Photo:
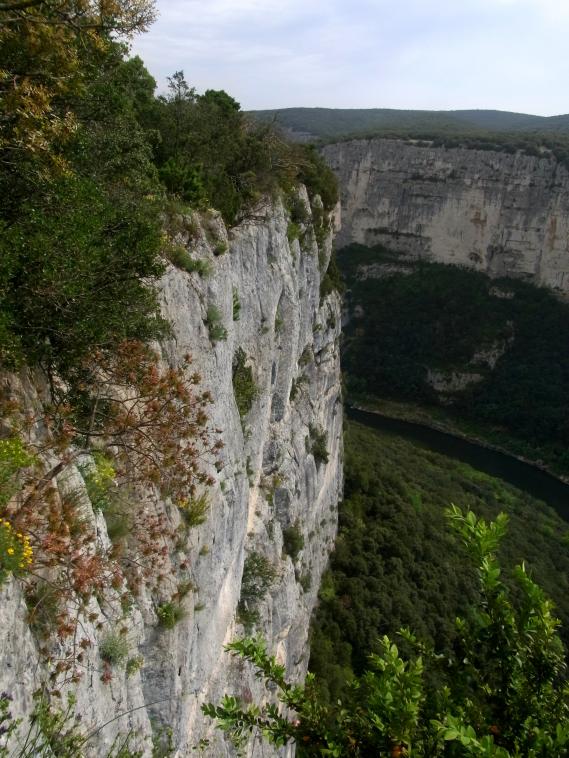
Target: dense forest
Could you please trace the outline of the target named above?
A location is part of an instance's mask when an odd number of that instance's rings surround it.
[[[569,306],[546,289],[513,279],[491,279],[482,273],[436,263],[401,262],[401,256],[379,247],[370,249],[355,244],[339,252],[338,261],[348,288],[347,302],[352,316],[345,329],[344,365],[349,393],[354,397],[372,396],[444,408],[446,415],[479,427],[485,435],[531,458],[546,460],[557,472],[569,473],[569,351]],[[439,390],[433,386],[432,371],[445,375],[476,374],[478,379],[462,389]],[[360,277],[361,267],[385,264],[383,276]],[[356,305],[363,309],[363,316],[353,316]]]
[[[569,531],[567,525],[553,510],[504,482],[411,442],[347,421],[345,439],[345,498],[340,510],[340,525],[336,548],[321,587],[319,605],[313,620],[310,667],[332,702],[340,696],[347,680],[365,669],[369,654],[375,651],[379,639],[386,634],[392,636],[403,626],[411,628],[418,638],[442,651],[452,649],[455,632],[454,619],[474,603],[477,581],[464,557],[460,545],[453,541],[445,526],[444,509],[453,502],[491,520],[503,511],[510,516],[508,534],[501,547],[500,558],[505,569],[525,559],[533,577],[555,602],[556,612],[562,621],[563,640],[568,643],[569,623]]]

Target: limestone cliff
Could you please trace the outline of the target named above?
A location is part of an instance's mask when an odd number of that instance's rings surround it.
[[[85,755],[106,755],[116,735],[132,732],[134,743],[150,756],[153,736],[166,743],[171,729],[172,756],[189,756],[200,737],[213,740],[204,753],[219,758],[233,753],[201,716],[200,705],[229,691],[249,700],[262,690],[250,673],[224,653],[223,645],[243,632],[236,615],[245,558],[253,550],[267,557],[278,576],[258,606],[258,631],[267,638],[270,650],[278,655],[292,677],[301,678],[306,671],[308,626],[319,584],[336,532],[337,505],[342,489],[342,417],[339,366],[340,301],[335,293],[320,302],[320,281],[331,253],[331,237],[320,252],[309,221],[301,243],[287,240],[288,214],[280,202],[260,207],[236,228],[227,230],[215,212],[192,218],[176,216],[177,241],[185,245],[193,257],[209,263],[212,273],[204,277],[169,266],[160,284],[163,312],[173,325],[172,337],[159,347],[164,361],[175,366],[187,352],[215,400],[209,411],[212,426],[219,428],[224,444],[218,468],[210,467],[214,480],[206,522],[191,529],[168,559],[174,580],[184,581],[194,589],[183,600],[186,615],[171,631],[158,626],[156,612],[157,597],[144,590],[120,619],[132,655],[143,655],[144,665],[130,676],[117,666],[110,683],[101,682],[100,641],[118,623],[111,598],[93,598],[89,617],[80,620],[93,645],[83,657],[83,676],[78,684],[62,687],[74,690],[87,732],[111,721],[85,744]],[[17,581],[10,580],[0,588],[0,689],[13,695],[11,710],[15,718],[30,713],[33,690],[48,674],[31,631],[22,591]],[[80,470],[71,465],[56,480],[58,492],[74,490],[102,545],[108,544],[104,518],[90,504]],[[241,419],[232,387],[232,367],[239,348],[250,366],[257,390],[251,410]],[[31,407],[38,406],[42,388],[28,371],[5,380]],[[294,560],[283,551],[283,529],[299,528],[305,543]],[[315,460],[309,443],[315,428],[325,432],[328,462]],[[212,342],[206,316],[212,305],[217,309],[227,338]],[[170,503],[161,501],[151,507],[158,508],[175,530],[180,524],[180,513]],[[257,742],[248,747],[249,756],[273,754]],[[143,497],[137,507],[150,507]],[[306,192],[300,192],[309,212]]]
[[[369,139],[330,144],[323,148],[324,157],[340,179],[342,198],[342,231],[338,241],[339,245],[355,242],[367,245],[381,244],[414,257],[475,268],[495,276],[518,276],[564,292],[569,291],[569,170],[553,158],[455,148],[421,146],[409,142],[386,139]]]

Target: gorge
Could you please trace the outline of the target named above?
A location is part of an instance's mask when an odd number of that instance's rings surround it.
[[[417,660],[402,662],[392,644],[376,640],[407,623],[449,652],[455,616],[477,600],[476,570],[447,532],[444,512],[452,498],[469,513],[453,512],[454,526],[491,538],[479,551],[492,571],[502,509],[511,515],[513,542],[506,544],[506,570],[526,555],[568,619],[569,541],[562,520],[541,502],[475,469],[354,424],[344,416],[343,397],[421,404],[441,412],[477,410],[477,420],[512,434],[552,465],[569,468],[567,388],[569,323],[563,298],[569,288],[567,238],[569,181],[564,163],[546,147],[536,155],[452,147],[405,138],[346,140],[319,147],[288,142],[274,125],[256,123],[224,89],[199,92],[176,70],[161,90],[128,44],[155,16],[153,0],[90,2],[11,0],[0,5],[0,489],[0,758],[187,758],[198,751],[211,758],[237,758],[230,727],[247,758],[318,756],[336,739],[331,755],[405,755],[410,740],[395,720],[368,729],[364,721],[412,687],[410,729],[416,729],[420,694]],[[550,637],[518,636],[557,675],[562,665],[551,608],[536,589],[527,601]],[[352,709],[337,704],[379,645],[391,661],[390,697],[374,695],[374,675],[353,695]],[[544,739],[565,740],[565,731],[549,731],[550,700],[543,698]],[[439,745],[448,740],[430,717],[418,726]],[[301,687],[310,667],[324,680]],[[278,726],[273,748],[266,743],[271,718]],[[446,705],[430,714],[453,717]],[[248,663],[235,645],[249,649]]]

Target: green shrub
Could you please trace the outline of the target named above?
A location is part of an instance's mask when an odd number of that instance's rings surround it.
[[[342,274],[338,266],[335,253],[333,253],[330,259],[328,267],[321,280],[320,289],[320,298],[322,300],[334,291],[338,292],[341,296],[344,293],[346,288]]]
[[[296,222],[290,221],[287,227],[287,238],[290,245],[295,240],[299,239],[301,234],[301,227]]]
[[[0,360],[13,361],[17,358],[15,344],[19,345],[19,358],[33,364],[40,364],[68,377],[96,349],[110,349],[126,339],[148,340],[165,334],[165,322],[160,318],[156,293],[151,284],[164,272],[160,257],[161,237],[157,209],[153,203],[140,196],[132,197],[125,191],[107,191],[90,179],[70,175],[52,183],[42,197],[31,196],[29,201],[21,204],[16,221],[0,233],[0,323],[9,327],[0,329],[0,339],[5,335],[8,343],[0,343]]]
[[[248,414],[258,393],[258,389],[253,377],[252,367],[247,365],[247,357],[242,348],[238,348],[233,358],[232,375],[233,388],[235,399],[240,417],[243,418]]]
[[[93,453],[94,466],[79,466],[80,471],[84,480],[88,496],[94,508],[101,511],[106,523],[108,536],[114,544],[127,537],[131,531],[133,524],[130,512],[130,503],[124,489],[118,488],[115,479],[116,473],[113,465],[109,458],[99,453]]]
[[[463,617],[448,617],[456,630],[451,648],[440,650],[418,638],[407,628],[399,629],[400,647],[389,637],[376,635],[373,653],[369,655],[361,675],[353,677],[340,698],[326,702],[314,674],[308,674],[305,688],[287,682],[285,667],[269,656],[261,639],[246,639],[233,642],[225,649],[254,665],[256,675],[285,708],[279,709],[262,694],[259,701],[243,706],[236,697],[225,696],[219,705],[205,704],[202,709],[240,747],[263,724],[263,737],[276,747],[293,742],[300,758],[328,755],[361,757],[372,756],[454,756],[462,758],[513,758],[517,756],[566,756],[569,737],[569,697],[566,680],[566,654],[558,633],[553,604],[530,576],[524,563],[515,567],[513,576],[504,581],[497,553],[506,532],[507,514],[501,513],[489,524],[469,510],[465,513],[454,506],[446,514],[462,546],[462,558],[478,588]]]
[[[29,453],[20,438],[16,437],[0,440],[0,507],[5,506],[18,489],[17,480],[17,476],[20,471],[34,464],[36,459]]]
[[[203,173],[201,167],[197,165],[189,165],[187,161],[182,157],[169,157],[165,163],[159,168],[159,175],[160,179],[169,191],[182,198],[196,208],[202,208],[206,207],[208,200],[207,194],[204,184]]]
[[[206,521],[210,503],[209,502],[209,493],[205,492],[199,495],[191,497],[185,501],[181,502],[178,506],[186,525],[191,528],[196,527],[202,524]]]
[[[186,615],[186,611],[179,603],[173,602],[167,602],[158,606],[156,613],[158,617],[160,626],[166,629],[173,629]]]
[[[286,206],[290,214],[290,221],[297,225],[309,223],[310,218],[309,213],[305,203],[302,197],[295,193],[287,198]]]
[[[257,606],[264,598],[277,576],[277,572],[273,564],[263,555],[257,551],[253,551],[245,557],[242,579],[240,599],[237,610],[238,618],[243,625],[248,628],[259,622],[259,616]]]
[[[283,530],[283,551],[295,562],[304,546],[304,538],[300,529],[298,521]]]
[[[39,640],[47,640],[57,628],[59,616],[62,609],[59,589],[44,580],[39,580],[27,587],[25,597],[28,613],[27,617],[29,625]]]
[[[7,579],[10,574],[17,575],[28,569],[32,562],[33,558],[33,552],[30,542],[30,538],[14,530],[10,522],[6,519],[0,518],[0,585]]]
[[[125,669],[126,671],[126,676],[128,677],[132,676],[141,669],[144,664],[144,660],[143,656],[139,655],[128,659]]]
[[[237,288],[233,287],[232,294],[232,311],[233,321],[238,321],[240,318],[241,305],[239,295]]]
[[[253,551],[246,556],[244,564],[241,587],[241,599],[246,600],[259,600],[263,598],[277,576],[277,572],[273,564],[262,554],[256,551]]]
[[[237,610],[237,621],[242,624],[246,631],[250,632],[255,626],[259,624],[261,619],[259,610],[251,603],[247,603],[240,601]]]
[[[212,268],[209,261],[192,258],[184,247],[177,245],[173,245],[168,251],[168,256],[173,265],[189,273],[197,272],[203,278],[210,276],[212,272]]]
[[[214,246],[213,251],[215,256],[219,256],[225,254],[228,250],[228,244],[222,240],[218,240]]]
[[[326,431],[311,424],[309,426],[309,434],[306,438],[306,450],[313,455],[316,463],[328,463],[329,459],[329,453],[327,448],[328,436]]]
[[[222,315],[218,308],[214,305],[210,305],[207,310],[206,320],[205,323],[208,329],[211,342],[214,344],[219,341],[224,341],[227,337],[227,331],[222,322]]]
[[[102,660],[114,666],[121,666],[127,659],[129,651],[129,647],[126,635],[113,632],[106,635],[101,641],[99,645],[99,653]]]
[[[339,198],[338,183],[335,175],[313,145],[302,146],[303,160],[299,173],[299,180],[306,186],[312,206],[315,198],[319,196],[322,202],[324,210],[329,212],[333,210]]]

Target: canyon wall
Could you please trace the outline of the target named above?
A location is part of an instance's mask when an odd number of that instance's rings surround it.
[[[245,633],[237,615],[245,556],[260,553],[273,565],[276,579],[255,606],[260,616],[256,627],[293,679],[302,680],[308,663],[308,628],[320,581],[336,534],[338,502],[342,492],[342,414],[339,358],[340,300],[335,292],[320,300],[320,282],[331,254],[331,235],[319,251],[310,220],[302,230],[302,242],[287,239],[289,216],[281,202],[262,205],[237,227],[228,231],[217,214],[176,215],[168,222],[177,229],[175,241],[212,268],[208,277],[169,266],[160,284],[162,311],[173,325],[171,337],[158,347],[164,364],[177,366],[187,352],[214,400],[208,411],[212,427],[219,429],[224,444],[217,467],[204,462],[214,479],[206,522],[185,532],[167,555],[168,576],[157,592],[144,587],[128,609],[120,608],[112,596],[94,597],[79,623],[92,644],[82,654],[82,675],[79,682],[62,684],[60,693],[75,692],[83,730],[92,735],[84,747],[85,755],[106,756],[117,735],[131,734],[131,744],[151,756],[153,743],[171,744],[172,750],[159,755],[190,756],[201,738],[210,740],[203,754],[221,758],[235,753],[201,714],[200,705],[230,692],[250,702],[265,692],[250,670],[223,651],[224,644]],[[39,644],[28,623],[29,613],[21,583],[11,578],[0,587],[0,691],[10,694],[12,716],[24,718],[21,734],[33,705],[32,694],[55,669],[39,652]],[[103,551],[110,546],[105,519],[90,503],[81,470],[72,464],[53,482],[57,494],[74,491]],[[100,640],[115,628],[127,638],[131,656],[143,655],[143,667],[127,676],[124,667],[113,667],[111,682],[101,682]],[[242,349],[257,388],[251,410],[241,419],[232,387],[232,369],[238,349]],[[32,410],[39,410],[45,389],[36,375],[23,369],[20,374],[4,377],[5,386]],[[192,587],[182,602],[186,615],[171,630],[159,626],[157,605],[170,598],[172,582]],[[142,496],[134,507],[159,513],[175,531],[180,529],[181,513],[171,503]],[[283,532],[292,528],[301,533],[304,544],[296,557],[283,550]],[[212,343],[207,314],[214,305],[227,336]],[[313,454],[310,442],[316,431],[324,435],[328,462]],[[248,745],[247,756],[266,756],[275,754],[257,740]],[[300,194],[310,214],[307,194],[301,187]]]
[[[492,275],[521,277],[565,293],[569,290],[569,171],[551,156],[536,157],[504,152],[424,146],[404,141],[377,138],[346,141],[325,146],[322,154],[339,179],[342,197],[342,230],[337,240],[338,247],[354,242],[370,246],[380,243],[389,248],[416,258],[470,267]]]

